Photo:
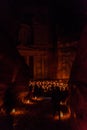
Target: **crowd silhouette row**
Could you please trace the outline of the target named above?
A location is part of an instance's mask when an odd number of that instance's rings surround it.
[[[29,95],[32,96],[44,96],[53,97],[54,99],[54,95],[57,100],[57,95],[60,99],[61,100],[65,100],[67,98],[69,89],[68,84],[66,83],[55,81],[29,81],[29,87],[28,85],[29,89]]]

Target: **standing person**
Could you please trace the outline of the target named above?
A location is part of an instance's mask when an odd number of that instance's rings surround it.
[[[71,126],[72,130],[87,130],[87,25],[86,25],[82,33],[82,35],[80,41],[78,45],[78,48],[76,56],[74,63],[72,67],[71,75],[70,77],[69,84],[71,88],[71,107],[72,113],[73,117],[72,115]]]
[[[16,103],[16,95],[14,91],[15,86],[16,88],[15,83],[11,83],[13,82],[9,83],[7,86],[7,89],[6,89],[3,102],[4,102],[4,107],[6,114],[7,119],[9,126],[10,129],[12,130],[13,128],[14,119],[12,115],[11,114],[12,109],[15,107]]]
[[[16,87],[15,83],[9,83],[6,90],[4,98],[4,104],[7,116],[8,115],[9,115],[13,108],[15,107],[16,103],[16,93],[14,91],[14,87]]]
[[[53,116],[55,116],[58,112],[59,119],[60,121],[60,88],[58,87],[53,87],[52,90],[52,98],[53,112]]]

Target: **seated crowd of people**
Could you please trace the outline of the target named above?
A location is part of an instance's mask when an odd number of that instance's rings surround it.
[[[63,97],[65,99],[66,95],[67,96],[69,88],[68,89],[68,85],[66,81],[65,83],[61,81],[56,81],[58,80],[54,81],[50,81],[46,80],[47,81],[43,80],[45,81],[29,81],[29,85],[28,88],[29,86],[29,91],[30,95],[37,96],[43,96],[52,97],[52,93],[54,95],[55,92],[59,90],[60,95],[63,101]]]

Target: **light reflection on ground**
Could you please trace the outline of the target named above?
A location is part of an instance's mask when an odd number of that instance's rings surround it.
[[[49,118],[55,121],[60,120],[66,120],[70,119],[71,115],[71,111],[69,107],[67,113],[65,113],[61,111],[60,112],[60,117],[59,119],[59,115],[57,111],[55,115],[49,114],[48,117]]]
[[[27,105],[28,105],[29,108],[26,110],[25,107],[19,108],[20,107],[15,108],[11,111],[11,115],[15,116],[24,115],[28,113],[30,115],[35,115],[33,116],[38,115],[38,111],[42,111],[40,110],[45,108],[40,108],[40,102],[44,104],[45,103],[47,102],[45,101],[49,101],[50,104],[51,98],[49,97],[33,97],[30,99],[26,98],[28,99],[24,98],[26,97],[28,93],[26,92],[22,92],[24,93],[20,93],[18,98],[21,100],[22,104]],[[71,111],[69,105],[68,107],[66,102],[62,103],[62,101],[60,104],[65,106],[67,110],[68,111],[64,113],[63,111],[60,111],[60,118],[61,120],[65,120],[69,119],[71,115]],[[49,118],[48,116],[48,118],[55,120],[59,120],[58,112],[55,116],[52,116],[52,113],[48,113]],[[0,114],[3,114],[4,116],[5,112],[5,111],[2,107],[0,110]],[[2,100],[0,103],[2,106]],[[34,106],[32,108],[32,110],[30,106]],[[37,105],[37,106],[35,105],[36,103]],[[43,102],[44,101],[46,102]],[[38,110],[37,108],[38,107]]]
[[[14,116],[23,115],[28,113],[29,112],[23,109],[16,109],[14,108],[11,112],[10,114]]]
[[[65,115],[61,110],[60,113],[60,120],[66,120],[70,118],[71,114],[70,107],[69,110]],[[57,113],[54,117],[54,120],[59,120],[59,117]]]

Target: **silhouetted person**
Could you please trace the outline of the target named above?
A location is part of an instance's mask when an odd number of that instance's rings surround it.
[[[38,96],[39,94],[39,90],[38,92],[39,89],[37,84],[35,84],[34,91],[34,96]]]
[[[16,87],[15,84],[16,83],[9,83],[7,86],[7,87],[4,97],[4,106],[6,114],[7,120],[9,127],[9,129],[13,129],[13,122],[14,120],[12,115],[11,114],[12,109],[15,107],[16,103],[16,95],[14,91],[14,87]]]
[[[28,87],[28,93],[26,97],[24,98],[31,100],[33,96],[33,86],[30,84]]]
[[[64,102],[68,99],[69,93],[66,87],[64,90],[61,90],[61,101]]]
[[[15,85],[14,83],[9,83],[7,89],[5,93],[4,100],[4,105],[6,112],[6,113],[8,116],[14,107],[16,103],[16,96],[14,92],[14,86],[15,88],[14,84]]]
[[[53,115],[55,115],[58,111],[59,118],[60,120],[60,88],[58,87],[53,87],[52,92],[52,97],[53,111]]]

